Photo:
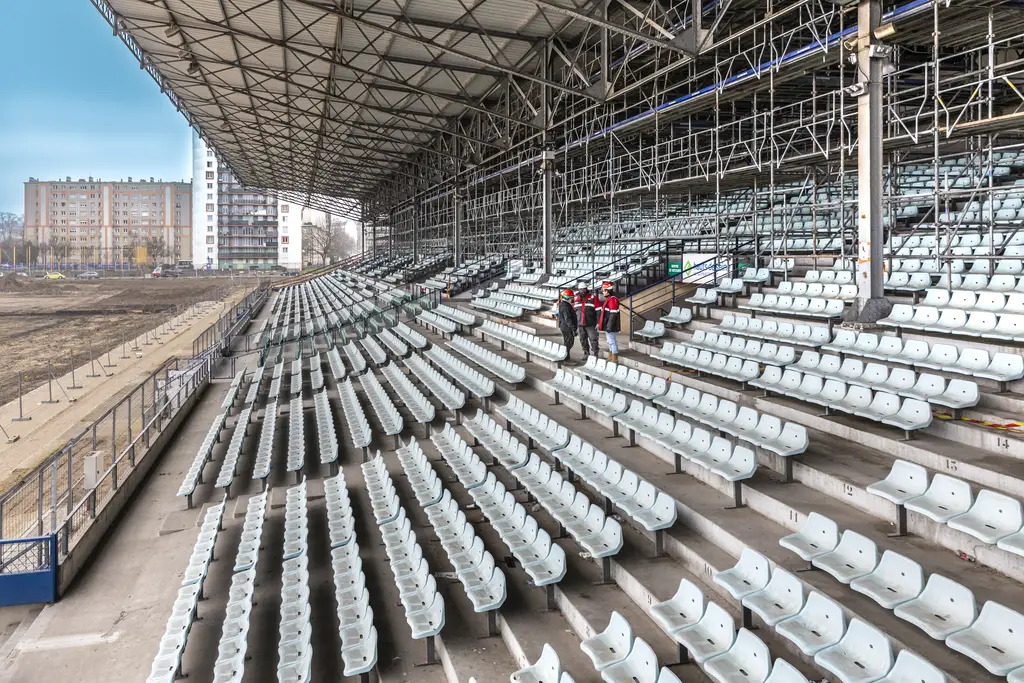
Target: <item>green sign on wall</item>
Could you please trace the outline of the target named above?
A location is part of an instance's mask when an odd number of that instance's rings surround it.
[[[682,263],[679,261],[669,261],[668,264],[668,275],[672,276],[680,274],[682,271]]]

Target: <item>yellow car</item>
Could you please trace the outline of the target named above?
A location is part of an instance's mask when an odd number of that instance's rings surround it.
[[[63,280],[67,277],[61,273],[57,272],[48,272],[44,275],[44,279],[49,280]]]

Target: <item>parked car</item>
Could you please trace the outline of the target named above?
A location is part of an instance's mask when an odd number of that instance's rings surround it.
[[[98,279],[100,276],[98,272],[94,271],[86,271],[78,274],[76,278],[87,280],[94,279]]]
[[[42,279],[51,280],[62,280],[67,279],[66,276],[59,272],[46,272]]]

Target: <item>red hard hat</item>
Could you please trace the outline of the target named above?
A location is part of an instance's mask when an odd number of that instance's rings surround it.
[[[563,296],[568,297],[573,297],[575,292],[571,289],[565,289],[563,292]]]
[[[614,284],[610,281],[606,281],[601,284],[601,289],[612,289],[614,288]]]

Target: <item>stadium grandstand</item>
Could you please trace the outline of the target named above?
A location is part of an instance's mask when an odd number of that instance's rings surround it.
[[[158,0],[91,0],[126,46],[242,182],[351,219],[361,226],[361,253],[329,267],[257,288],[163,378],[150,415],[157,437],[137,436],[91,489],[74,480],[57,493],[56,466],[28,507],[31,539],[17,537],[2,504],[5,582],[50,573],[59,595],[10,635],[0,681],[113,680],[307,683],[317,681],[589,683],[1024,682],[1024,440],[1021,436],[1024,324],[1024,8],[1014,0]]]

